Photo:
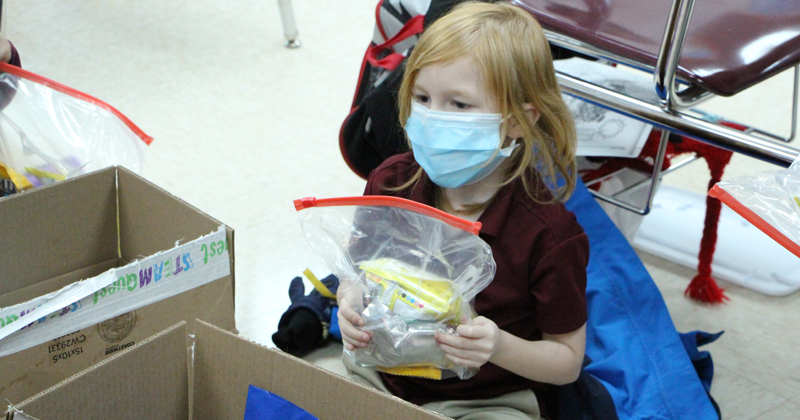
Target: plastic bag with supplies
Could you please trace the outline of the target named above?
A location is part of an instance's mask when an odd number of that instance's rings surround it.
[[[787,170],[768,171],[749,176],[737,178],[717,183],[709,192],[710,196],[717,198],[745,219],[754,225],[795,255],[800,257],[800,155]]]
[[[454,334],[458,324],[476,317],[471,300],[494,279],[496,267],[490,246],[477,236],[481,223],[470,222],[425,205],[401,198],[381,196],[365,196],[324,199],[304,198],[294,202],[305,237],[313,250],[340,280],[339,296],[345,296],[348,304],[362,316],[365,324],[363,330],[371,332],[372,338],[367,348],[358,348],[344,353],[355,365],[393,374],[438,379],[453,377],[468,379],[477,373],[479,369],[456,365],[447,358],[434,339],[435,332]]]
[[[0,188],[0,197],[69,178],[109,166],[121,165],[137,173],[141,170],[144,145],[153,141],[121,113],[106,103],[81,92],[17,67],[0,62]]]

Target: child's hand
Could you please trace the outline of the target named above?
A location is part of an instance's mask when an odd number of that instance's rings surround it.
[[[337,315],[340,329],[342,334],[343,344],[348,351],[352,351],[357,347],[362,348],[367,346],[372,335],[357,328],[365,326],[362,318],[347,302],[347,298],[344,297],[340,299]]]
[[[484,317],[480,316],[458,326],[456,331],[459,336],[440,333],[435,334],[435,339],[450,360],[459,365],[470,367],[479,367],[488,362],[494,354],[499,345],[501,335],[500,330],[494,322]]]

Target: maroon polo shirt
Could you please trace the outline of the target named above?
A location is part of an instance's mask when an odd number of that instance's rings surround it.
[[[572,213],[559,203],[545,205],[534,202],[525,191],[520,179],[503,187],[478,220],[483,224],[479,236],[491,246],[497,268],[495,278],[486,289],[477,295],[474,304],[477,313],[495,322],[499,328],[525,340],[540,340],[543,332],[550,334],[564,334],[578,329],[587,322],[586,290],[586,270],[589,254],[588,238]],[[419,405],[435,401],[490,398],[529,388],[536,393],[543,414],[554,404],[551,385],[531,381],[490,363],[481,367],[479,373],[468,381],[455,378],[439,381],[382,374],[382,378],[391,392],[401,398]],[[433,185],[424,173],[420,182],[404,191],[392,192],[383,188],[400,186],[417,172],[419,166],[409,152],[388,159],[371,173],[365,191],[364,195],[395,195],[433,206]],[[552,196],[545,189],[545,200]]]
[[[5,109],[15,95],[16,91],[16,86],[3,83],[0,83],[0,110]],[[9,63],[14,66],[21,67],[21,60],[18,52],[12,43],[9,42],[11,49],[11,57]]]

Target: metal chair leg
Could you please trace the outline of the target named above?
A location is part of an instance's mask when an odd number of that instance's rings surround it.
[[[6,7],[7,1],[5,0],[0,0],[0,32],[6,31],[5,30]]]
[[[298,32],[291,3],[291,0],[278,0],[278,4],[280,11],[283,28],[286,41],[285,46],[288,48],[297,48],[301,46],[301,42],[298,38]]]
[[[590,189],[589,192],[595,197],[601,200],[615,205],[640,215],[647,215],[651,210],[656,192],[656,188],[661,179],[663,162],[665,158],[669,135],[669,131],[665,129],[660,129],[659,147],[655,159],[653,172],[649,179],[649,189],[647,199],[644,207],[638,207],[632,204],[625,202]],[[647,179],[632,186],[628,186],[625,190],[615,193],[615,195],[619,195],[638,186],[647,181]]]

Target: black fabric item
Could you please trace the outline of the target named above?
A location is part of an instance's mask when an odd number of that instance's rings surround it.
[[[399,123],[397,105],[397,94],[402,81],[404,65],[401,65],[390,74],[386,80],[371,91],[365,85],[359,88],[358,93],[367,92],[362,98],[356,98],[359,104],[344,121],[340,139],[342,150],[351,167],[359,176],[366,178],[373,169],[378,166],[387,158],[408,150],[403,129]],[[367,76],[362,84],[372,85],[373,81]]]
[[[397,96],[404,72],[404,65],[400,65],[386,76],[383,69],[374,68],[365,60],[362,66],[361,72],[350,114],[345,119],[340,130],[340,149],[346,162],[356,174],[366,179],[371,171],[389,157],[407,151],[408,147],[403,129],[399,123],[397,104]],[[422,26],[426,27],[446,13],[455,5],[465,0],[432,0],[424,19]],[[379,85],[375,85],[379,77],[386,77]]]
[[[278,331],[272,335],[272,339],[275,345],[282,350],[296,356],[300,356],[315,348],[322,346],[327,338],[327,327],[330,323],[332,314],[332,307],[338,304],[336,300],[322,296],[316,289],[305,295],[305,287],[301,277],[295,277],[291,282],[289,288],[289,296],[292,303],[279,320]],[[336,294],[339,286],[339,280],[335,275],[330,275],[321,280],[331,293]]]
[[[578,380],[570,384],[557,387],[558,399],[558,410],[554,418],[568,420],[618,420],[615,404],[608,391],[601,382],[584,369],[592,360],[585,355],[583,366]]]
[[[440,17],[444,15],[452,9],[455,5],[466,0],[433,0],[430,5],[426,14],[424,18],[424,27],[426,28],[436,20]]]
[[[272,337],[274,344],[280,349],[288,353],[299,357],[318,347],[323,333],[323,328],[320,320],[312,311],[302,308],[293,313],[286,324],[275,333]]]

